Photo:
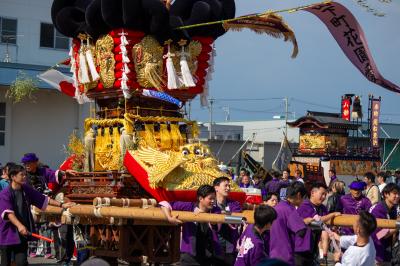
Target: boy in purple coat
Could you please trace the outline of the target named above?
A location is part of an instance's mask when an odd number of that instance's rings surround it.
[[[280,202],[275,208],[277,215],[277,219],[272,225],[270,232],[270,248],[269,254],[271,258],[281,259],[291,265],[295,265],[294,255],[295,249],[295,243],[296,237],[301,238],[305,238],[306,229],[306,225],[312,222],[313,218],[307,218],[303,219],[296,210],[296,207],[300,206],[303,201],[303,198],[306,194],[306,190],[304,184],[298,181],[291,183],[287,190],[287,199]]]
[[[62,204],[38,192],[30,186],[25,184],[26,180],[26,173],[24,168],[18,164],[10,168],[9,173],[11,183],[9,187],[3,190],[0,194],[0,213],[1,217],[0,222],[1,265],[10,265],[12,252],[14,255],[15,263],[19,266],[28,265],[27,258],[27,241],[33,241],[28,235],[35,230],[33,219],[30,209],[32,205],[44,210],[48,204],[55,206],[66,208],[73,206],[73,203],[68,203]]]
[[[216,258],[219,262],[218,265],[224,265],[231,266],[235,261],[237,253],[236,252],[236,245],[239,238],[239,230],[237,225],[221,224],[218,228],[217,234],[219,242],[221,249],[221,255]],[[231,187],[230,186],[230,179],[226,177],[218,177],[213,181],[213,185],[216,192],[216,202],[215,207],[217,207],[221,213],[224,213],[229,215],[233,212],[242,212],[242,208],[239,202],[231,200],[228,198]]]
[[[330,214],[328,214],[327,208],[323,204],[327,194],[327,187],[325,184],[317,182],[312,184],[310,194],[310,199],[304,200],[297,210],[298,213],[303,219],[308,218],[312,218],[319,221],[325,222],[333,218],[333,217],[341,215],[338,211]],[[317,262],[319,250],[318,245],[322,235],[321,229],[317,228],[312,228],[308,227],[306,232],[305,237],[296,237],[295,258],[295,264],[298,266],[303,265],[305,266],[314,264],[314,262]]]
[[[400,189],[397,185],[393,183],[389,183],[383,188],[382,193],[384,200],[371,207],[370,212],[375,218],[390,219],[396,219],[397,217],[396,207],[399,203],[399,195]],[[371,235],[375,246],[376,252],[376,265],[390,265],[392,257],[391,246],[392,236],[399,230],[395,229],[378,229]]]
[[[234,266],[250,266],[257,265],[266,258],[267,258],[266,247],[269,243],[265,243],[266,239],[264,235],[270,229],[271,225],[277,216],[276,211],[272,207],[265,205],[260,205],[255,209],[254,214],[254,219],[255,223],[247,226],[246,230],[243,233],[239,241],[240,243],[239,252],[235,262]]]
[[[209,223],[200,223],[188,222],[183,224],[182,232],[181,247],[180,265],[184,266],[195,265],[203,266],[204,265],[215,265],[215,256],[220,255],[221,253],[218,237],[214,229]],[[165,201],[160,202],[159,205],[170,223],[175,224],[179,224],[183,223],[177,217],[172,215],[171,210],[187,211],[197,213],[201,212],[216,213],[220,213],[220,209],[215,206],[215,199],[216,195],[214,187],[207,185],[201,185],[197,191],[197,202],[173,202],[169,203]]]
[[[362,193],[366,185],[364,182],[358,181],[354,181],[349,185],[350,193],[343,196],[339,200],[337,209],[343,213],[341,214],[347,214],[358,215],[361,210],[368,211],[372,205],[369,199],[365,197]],[[351,228],[342,228],[341,232],[344,235],[350,235],[355,234]]]

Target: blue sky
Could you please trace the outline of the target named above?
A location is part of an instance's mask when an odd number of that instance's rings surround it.
[[[214,121],[223,121],[226,115],[221,108],[229,106],[231,121],[246,120],[269,120],[274,115],[284,114],[284,102],[281,98],[287,96],[289,100],[289,110],[297,117],[304,115],[306,110],[314,110],[332,112],[340,112],[340,96],[346,93],[353,93],[362,96],[363,110],[366,115],[368,94],[382,97],[382,112],[381,121],[386,122],[400,122],[400,96],[368,81],[352,64],[344,54],[324,24],[310,12],[300,11],[293,13],[281,13],[285,20],[295,32],[299,47],[299,53],[296,59],[291,59],[292,44],[266,35],[259,35],[247,30],[240,32],[228,32],[216,41],[217,56],[215,60],[215,71],[210,86],[210,95],[217,100],[214,106]],[[377,17],[366,11],[354,1],[338,1],[346,6],[354,15],[364,30],[373,57],[383,77],[400,86],[400,2],[396,0],[388,4],[383,4],[377,0],[368,0],[369,5],[386,13],[386,17]],[[313,3],[313,1],[275,0],[237,0],[236,16],[261,12],[270,9],[276,10]],[[191,118],[200,121],[208,121],[208,109],[201,107],[197,97],[192,104]],[[222,99],[239,99],[267,99],[256,101],[245,100],[239,101],[223,101]],[[268,100],[270,98],[280,98]]]

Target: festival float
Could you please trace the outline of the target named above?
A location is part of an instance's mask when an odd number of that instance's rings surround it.
[[[175,263],[179,258],[180,227],[165,225],[165,219],[158,208],[154,208],[159,201],[195,201],[196,189],[202,184],[211,184],[215,178],[227,175],[218,168],[218,162],[207,146],[199,142],[197,122],[188,120],[184,106],[198,95],[205,103],[209,90],[208,83],[212,78],[215,53],[214,41],[227,31],[247,29],[292,42],[293,48],[292,57],[297,56],[298,50],[295,34],[276,12],[270,11],[235,18],[235,0],[174,0],[54,0],[51,10],[52,23],[60,33],[73,39],[69,58],[61,63],[69,66],[72,78],[52,68],[38,76],[64,93],[74,98],[81,104],[90,104],[90,116],[85,120],[83,140],[72,135],[69,146],[71,155],[60,168],[78,170],[78,175],[66,179],[62,190],[67,198],[81,204],[63,213],[63,222],[90,225],[90,240],[94,255],[123,259],[130,262]],[[199,221],[241,223],[244,216],[251,220],[252,212],[240,214],[224,215],[210,215],[182,214],[182,221]],[[331,4],[327,2],[283,11],[292,12],[303,10],[316,13]],[[231,198],[244,204],[247,195],[232,181]],[[46,215],[59,215],[60,210],[48,208]]]
[[[113,0],[75,1],[54,0],[51,11],[52,19],[57,31],[73,39],[69,58],[62,63],[70,66],[71,78],[54,69],[49,69],[38,77],[75,99],[81,104],[86,103],[90,105],[90,116],[85,120],[83,140],[72,135],[68,148],[71,155],[60,168],[78,170],[78,175],[66,179],[62,190],[67,198],[81,204],[76,212],[62,219],[65,223],[90,224],[90,240],[94,255],[118,258],[131,262],[141,262],[145,256],[150,263],[173,263],[179,259],[180,228],[154,221],[154,213],[146,216],[146,209],[152,208],[160,201],[196,201],[196,188],[205,184],[211,184],[215,178],[227,175],[218,168],[218,163],[207,146],[203,145],[197,138],[199,133],[197,123],[186,118],[185,103],[199,95],[206,99],[208,92],[208,83],[213,72],[213,61],[215,54],[214,41],[230,28],[240,29],[240,25],[219,24],[193,29],[177,29],[183,26],[233,18],[235,14],[235,4],[233,0],[219,1],[177,1],[141,0],[117,1]],[[282,26],[272,32],[277,37],[284,37],[295,42],[293,32],[284,24],[279,16],[271,14],[270,21],[266,15],[263,22]],[[216,215],[207,217],[207,221],[237,223],[242,222],[242,217]],[[233,181],[230,198],[243,203],[246,196]],[[189,213],[189,220],[201,221],[200,216]],[[114,212],[104,215],[104,207],[111,207]],[[47,217],[60,213],[48,210]],[[159,209],[154,211],[160,219]],[[86,204],[94,201],[94,206]]]
[[[299,118],[295,121],[287,123],[289,126],[299,128],[299,147],[292,152],[292,160],[289,165],[289,169],[293,172],[298,169],[303,173],[306,185],[316,181],[323,182],[329,185],[330,183],[329,170],[336,170],[336,177],[348,184],[357,178],[362,179],[363,175],[368,172],[378,173],[381,165],[381,158],[379,146],[379,120],[381,100],[370,95],[367,118],[363,115],[360,97],[348,94],[342,97],[341,104],[341,113],[332,113],[308,111],[306,115]],[[367,130],[362,131],[363,117],[367,122]]]

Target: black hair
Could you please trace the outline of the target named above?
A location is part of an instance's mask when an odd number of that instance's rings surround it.
[[[200,198],[200,197],[204,198],[211,194],[216,193],[216,192],[213,186],[207,185],[201,185],[197,190],[197,200],[201,199]]]
[[[218,186],[223,182],[225,181],[230,182],[230,179],[228,177],[222,176],[220,177],[219,177],[215,179],[214,178],[213,185],[214,186]]]
[[[287,191],[287,198],[295,198],[298,193],[300,193],[300,194],[303,198],[307,193],[306,189],[303,183],[299,181],[295,181],[288,186]]]
[[[377,222],[375,217],[367,211],[361,210],[359,213],[359,225],[361,228],[361,233],[364,237],[368,237],[376,230],[377,226]]]
[[[379,172],[377,175],[377,177],[382,177],[384,181],[385,182],[388,176],[387,173],[383,172]]]
[[[284,171],[288,172],[289,176],[290,174],[290,169],[288,167],[286,170],[285,168],[282,172],[282,175]]]
[[[276,171],[273,171],[271,174],[273,177],[278,178],[280,177],[280,172]]]
[[[3,170],[7,170],[7,175],[11,167],[15,166],[16,164],[13,162],[7,162],[2,169]]]
[[[16,175],[21,172],[25,171],[25,169],[22,165],[18,165],[16,164],[12,166],[11,166],[8,171],[8,174],[11,180],[11,177]]]
[[[279,201],[279,197],[277,193],[271,192],[269,192],[265,195],[264,200],[264,201],[268,201],[269,200],[273,197],[271,196],[276,196]]]
[[[335,175],[336,175],[336,171],[337,170],[333,169],[328,170],[330,171]]]
[[[394,183],[390,183],[386,185],[383,189],[381,195],[382,193],[383,198],[385,198],[385,195],[389,194],[394,191],[400,192],[400,189],[398,185]]]
[[[400,170],[396,170],[395,173],[395,174],[400,175]]]
[[[265,225],[270,224],[277,218],[277,214],[274,208],[271,207],[266,205],[260,205],[255,209],[254,213],[254,217],[255,225],[256,226],[260,229],[262,229]]]
[[[364,178],[365,177],[371,181],[373,183],[375,183],[375,176],[372,172],[368,172],[364,174]]]
[[[311,185],[311,190],[315,189],[315,188],[319,189],[320,188],[328,189],[328,187],[326,186],[327,185],[321,182],[313,182]]]

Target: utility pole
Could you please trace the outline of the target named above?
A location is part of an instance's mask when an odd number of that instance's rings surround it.
[[[284,98],[285,104],[285,137],[287,137],[287,132],[288,128],[287,124],[288,120],[288,97],[286,97]]]
[[[209,138],[211,141],[212,137],[212,132],[213,116],[213,106],[214,100],[215,99],[211,98],[209,100]]]

